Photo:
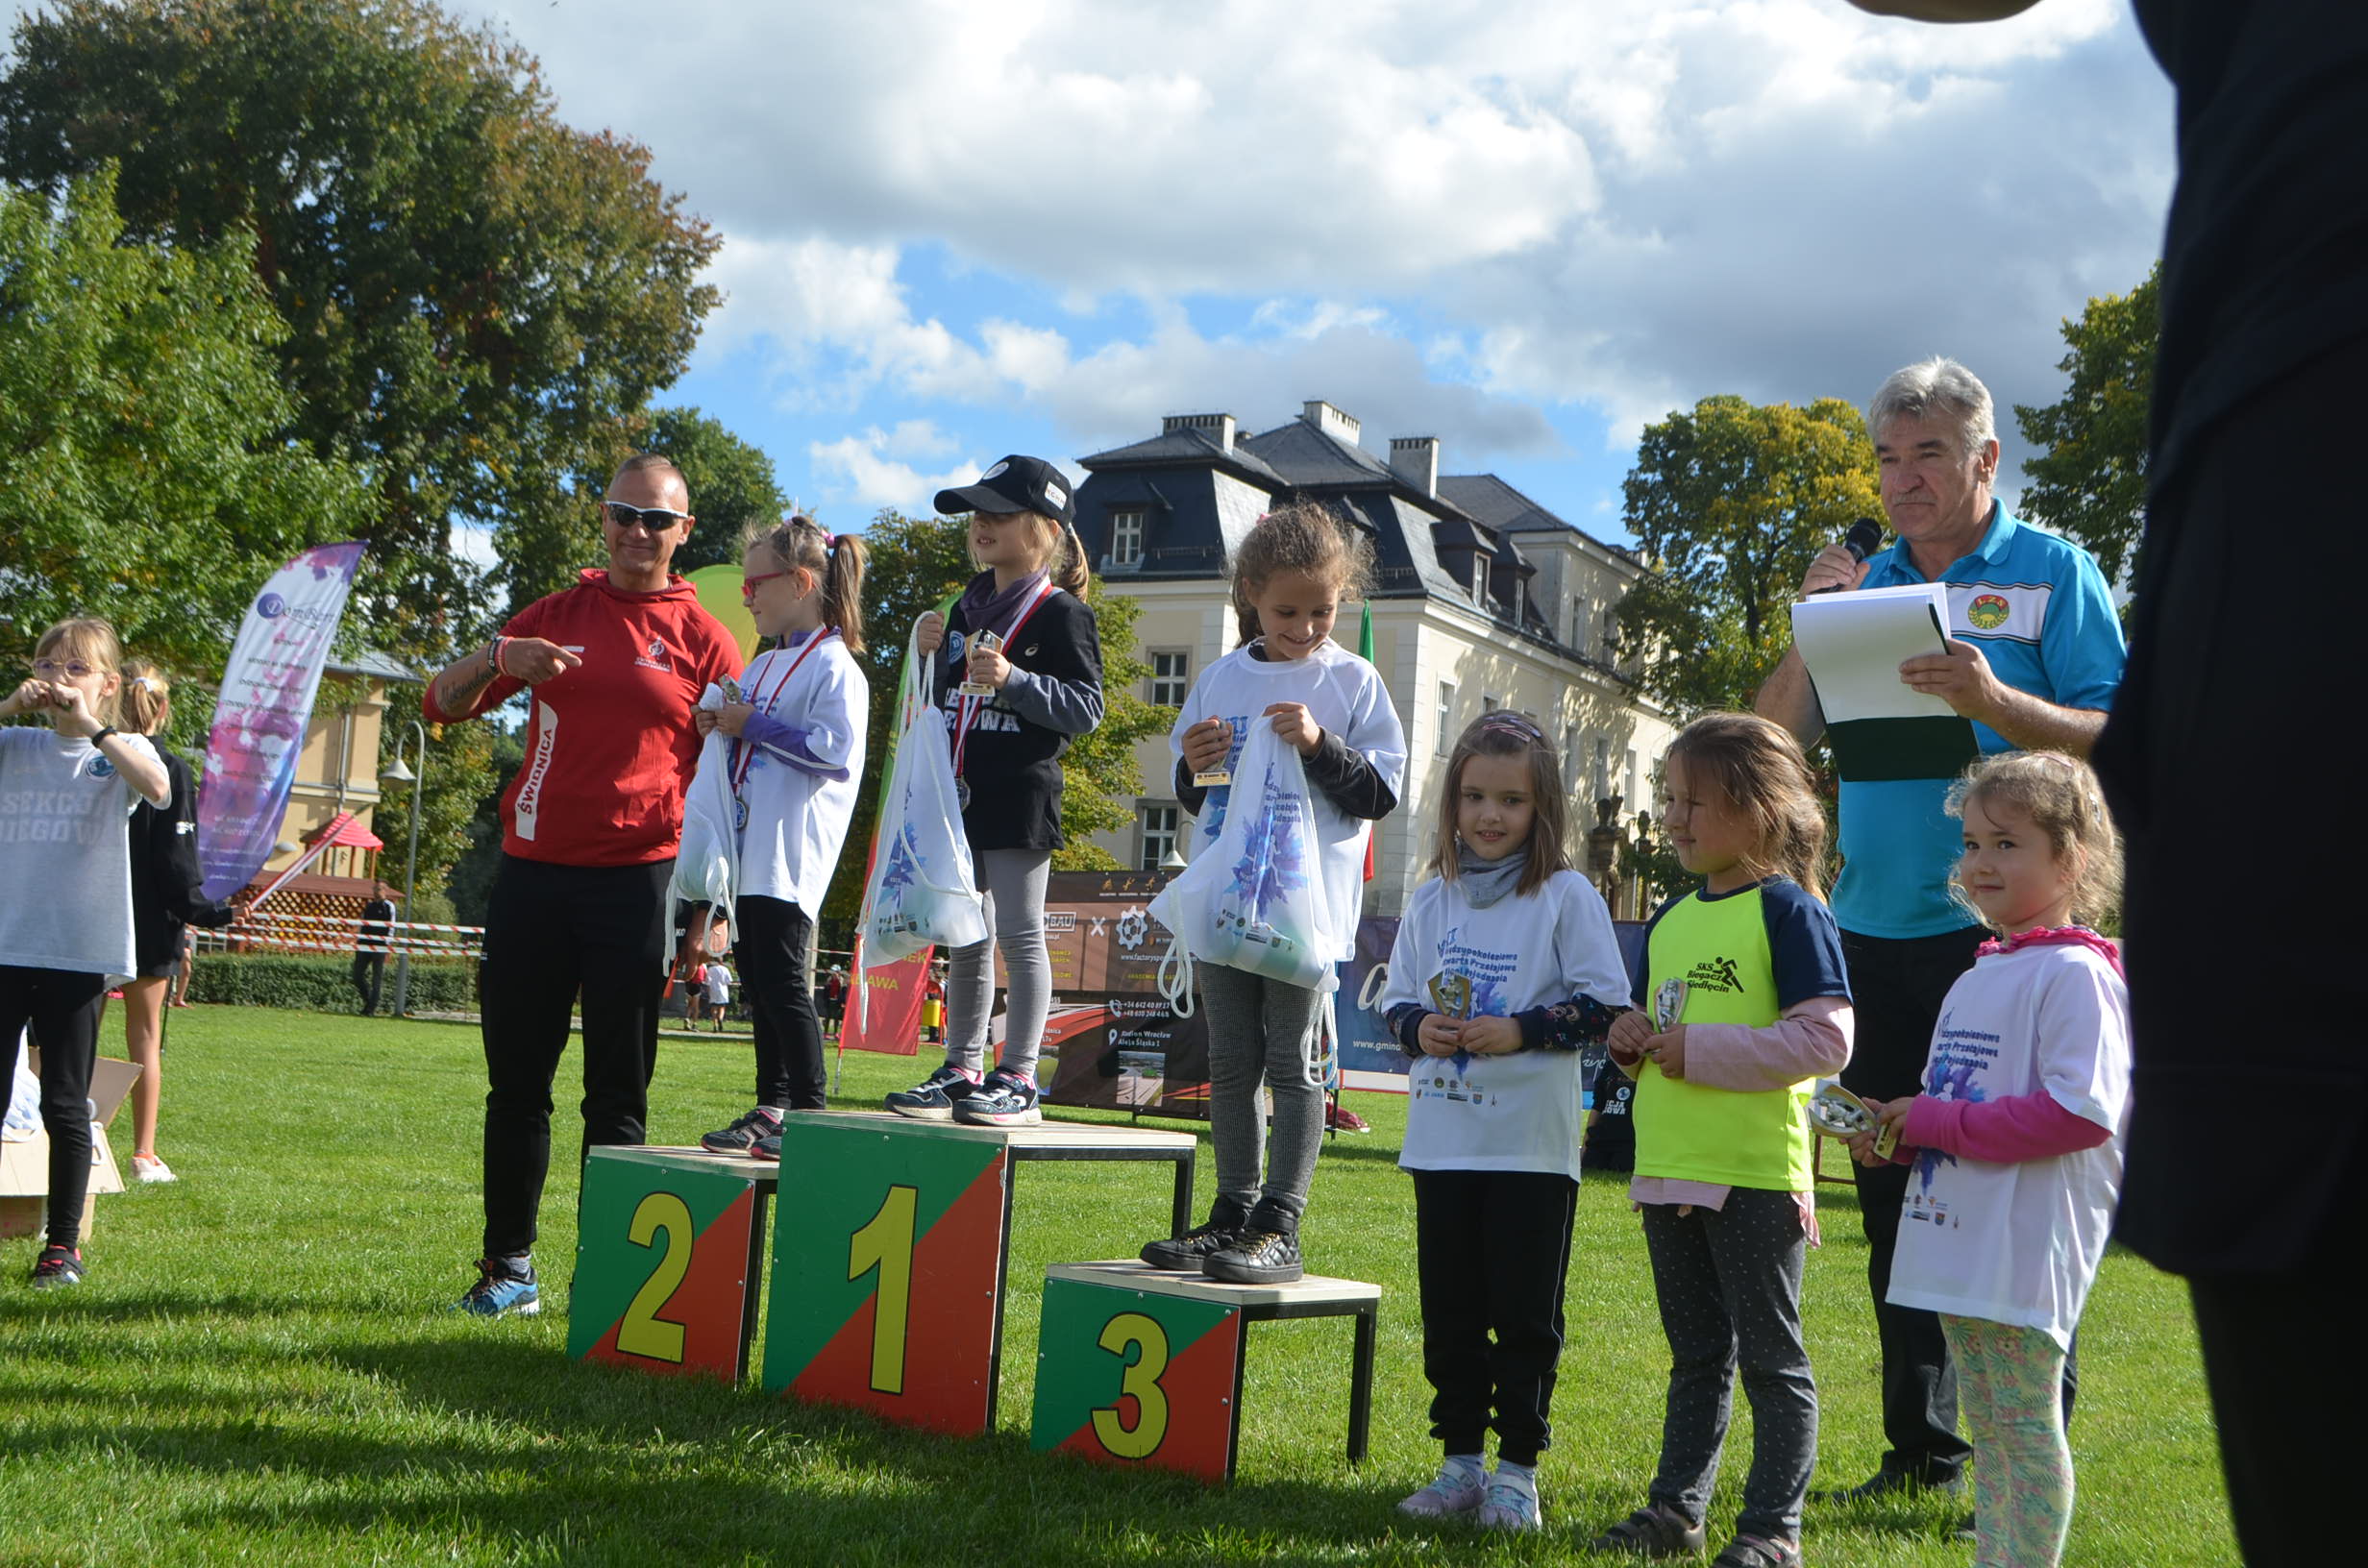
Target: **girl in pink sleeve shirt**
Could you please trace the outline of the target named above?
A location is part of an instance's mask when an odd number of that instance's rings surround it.
[[[1976,1568],[2045,1568],[2060,1561],[2075,1487],[2058,1391],[2070,1340],[2104,1251],[2120,1188],[2131,1062],[2128,1000],[2117,950],[2075,916],[2109,906],[2119,882],[2116,838],[2089,769],[2054,752],[2006,754],[1978,765],[1952,794],[1951,809],[1964,823],[1959,891],[2001,939],[1987,943],[1944,1001],[1918,1095],[1869,1104],[1878,1127],[1853,1141],[1856,1157],[1870,1164],[1888,1157],[1912,1164],[1889,1290],[1890,1302],[1937,1311],[1958,1364],[1960,1396],[1976,1452]]]

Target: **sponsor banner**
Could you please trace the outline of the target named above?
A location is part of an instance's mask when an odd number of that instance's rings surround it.
[[[267,581],[253,601],[230,656],[218,696],[198,805],[199,856],[206,897],[221,900],[249,885],[270,856],[278,835],[324,666],[364,545],[358,541],[313,547],[292,559]]]

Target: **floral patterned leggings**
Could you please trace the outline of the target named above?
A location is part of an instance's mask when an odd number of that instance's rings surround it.
[[[2060,1386],[2066,1353],[2045,1331],[1942,1313],[1939,1318],[1956,1363],[1960,1405],[1974,1447],[1977,1548],[1973,1568],[2054,1568],[2060,1556],[2072,1510],[2075,1476],[2061,1415]]]

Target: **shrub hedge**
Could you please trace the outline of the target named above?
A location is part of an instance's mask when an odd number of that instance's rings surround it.
[[[192,1002],[258,1006],[351,1014],[358,1010],[358,998],[351,978],[352,959],[328,956],[200,953],[188,992]],[[412,1012],[475,1012],[476,1004],[474,964],[413,960],[409,975],[407,1004]],[[396,965],[389,959],[381,1000],[382,1009],[392,1009]]]

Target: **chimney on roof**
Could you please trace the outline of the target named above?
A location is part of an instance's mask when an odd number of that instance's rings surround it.
[[[1229,453],[1234,450],[1236,428],[1235,417],[1227,413],[1167,415],[1163,421],[1163,435],[1196,429],[1207,435],[1223,452]]]
[[[1402,480],[1426,497],[1436,497],[1439,473],[1440,440],[1435,436],[1391,438],[1389,466]]]
[[[1303,404],[1302,419],[1322,433],[1353,446],[1359,443],[1361,425],[1357,419],[1323,400],[1308,400]]]

